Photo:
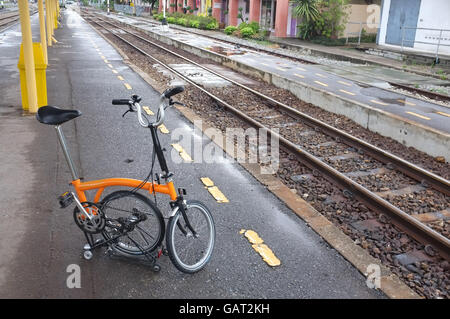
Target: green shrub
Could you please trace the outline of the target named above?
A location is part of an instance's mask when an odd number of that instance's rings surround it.
[[[210,25],[212,22],[216,22],[215,18],[211,17],[207,17],[197,16],[197,18],[199,22],[199,28],[202,29],[206,29],[209,24],[210,28],[212,26]]]
[[[225,34],[230,35],[239,28],[235,27],[237,26],[227,26],[224,30]]]
[[[167,15],[167,22],[189,27],[212,30],[213,29],[218,29],[219,25],[215,18],[211,17],[204,17],[176,12]],[[158,18],[159,20],[159,15]]]
[[[176,24],[180,25],[185,26],[188,24],[188,20],[185,18],[176,18]]]
[[[244,27],[246,28],[242,28],[240,31],[243,38],[247,38],[250,37],[255,34],[255,33],[251,27]]]
[[[239,30],[243,30],[241,29],[248,27],[248,24],[245,22],[241,22],[238,27]]]
[[[198,20],[193,20],[193,19],[189,21],[189,26],[195,28],[199,28],[199,24],[200,24]]]
[[[216,22],[215,20],[207,24],[205,28],[209,30],[211,30],[218,29],[219,25],[218,26],[217,20]]]
[[[253,30],[255,34],[259,32],[260,28],[259,23],[255,21],[251,22],[248,25],[249,28],[250,26]]]
[[[153,18],[159,21],[160,21],[164,18],[162,13],[160,14],[153,15]]]

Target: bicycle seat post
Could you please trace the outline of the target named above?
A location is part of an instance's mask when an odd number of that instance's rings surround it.
[[[79,179],[77,172],[69,152],[63,132],[60,125],[56,125],[55,127],[59,141],[69,168],[71,172],[72,177],[74,181]]]

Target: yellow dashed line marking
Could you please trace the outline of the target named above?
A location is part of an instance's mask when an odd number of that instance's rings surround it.
[[[315,75],[316,75],[323,78],[327,78],[328,77],[324,75],[319,73],[315,73]]]
[[[438,111],[438,112],[435,113],[445,116],[450,117],[450,114],[443,112]]]
[[[278,67],[276,67],[276,69],[284,72],[288,70]]]
[[[104,60],[105,63],[109,63],[109,61],[105,59]]]
[[[106,60],[106,57],[102,55],[101,54],[101,58],[105,60]]]
[[[427,120],[431,120],[430,118],[416,113],[407,111],[406,113],[407,113],[414,116]]]
[[[143,108],[145,112],[149,115],[154,115],[153,110],[152,112],[148,106],[144,106],[141,108]]]
[[[357,95],[355,93],[340,89],[339,91],[349,95],[353,95],[351,96]]]
[[[347,82],[342,81],[338,81],[338,83],[348,86],[352,86],[352,84]]]
[[[294,73],[294,75],[301,78],[305,78],[305,76],[298,74]]]
[[[114,74],[118,74],[118,71],[117,71],[113,69],[112,71]]]
[[[252,247],[262,258],[269,266],[274,267],[281,265],[281,261],[277,258],[270,248],[266,245],[262,239],[255,231],[251,230],[245,230],[241,229],[240,234],[244,234],[244,235],[252,245]]]
[[[323,83],[319,81],[313,81],[316,83],[323,86],[328,87],[328,84]]]
[[[302,71],[306,71],[306,70],[300,67],[298,67],[295,69]]]
[[[369,100],[372,102],[380,105],[387,106],[388,104],[375,100]]]
[[[176,143],[175,144],[171,144],[173,148],[177,151],[181,158],[186,162],[192,162],[192,158],[190,156],[182,147],[182,146]]]
[[[108,64],[108,67],[112,68],[114,67],[110,64]]]
[[[123,77],[119,75],[120,76],[117,76],[118,79],[122,81],[124,81],[124,78]]]
[[[408,101],[399,99],[398,101],[397,99],[398,102],[406,104],[406,105],[415,106],[416,104],[409,102]]]
[[[262,65],[267,66],[269,67],[270,65],[265,63],[261,63]]]
[[[132,88],[128,83],[124,83],[124,85],[128,90],[132,90]]]
[[[201,180],[205,186],[205,187],[208,191],[215,199],[218,203],[228,203],[229,201],[225,196],[220,190],[217,186],[214,186],[214,183],[210,178],[206,177],[202,177]]]
[[[170,132],[164,124],[162,124],[159,126],[158,127],[161,133],[165,134],[169,134]]]
[[[201,180],[205,187],[210,187],[214,186],[214,184],[212,180],[210,178],[206,177],[202,177]]]

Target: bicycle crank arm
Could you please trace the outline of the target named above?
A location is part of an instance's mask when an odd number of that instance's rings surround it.
[[[76,195],[72,192],[72,194],[76,203],[77,206],[84,215],[88,218],[90,219],[88,220],[92,220],[93,217],[91,215],[87,213],[85,209],[82,205],[80,201],[78,199]]]

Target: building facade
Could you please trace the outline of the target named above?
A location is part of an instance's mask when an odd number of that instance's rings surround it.
[[[161,0],[159,11],[162,12],[163,1],[166,1],[167,12],[184,12],[183,8],[189,7],[195,9],[194,14],[203,15],[207,15],[209,7],[212,14],[222,26],[232,25],[236,26],[243,22],[257,21],[263,30],[270,30],[272,35],[279,37],[293,37],[297,36],[297,24],[300,22],[292,15],[294,4],[288,0]],[[358,22],[365,22],[370,14],[369,7],[375,5],[379,4],[381,0],[351,0],[349,8],[349,20],[352,23],[347,26],[348,31],[359,28]],[[371,32],[376,32],[377,27],[373,30],[365,30]]]
[[[408,48],[414,50],[436,53],[439,43],[439,53],[450,55],[450,0],[383,0],[382,4],[380,28],[377,44],[400,48]]]

